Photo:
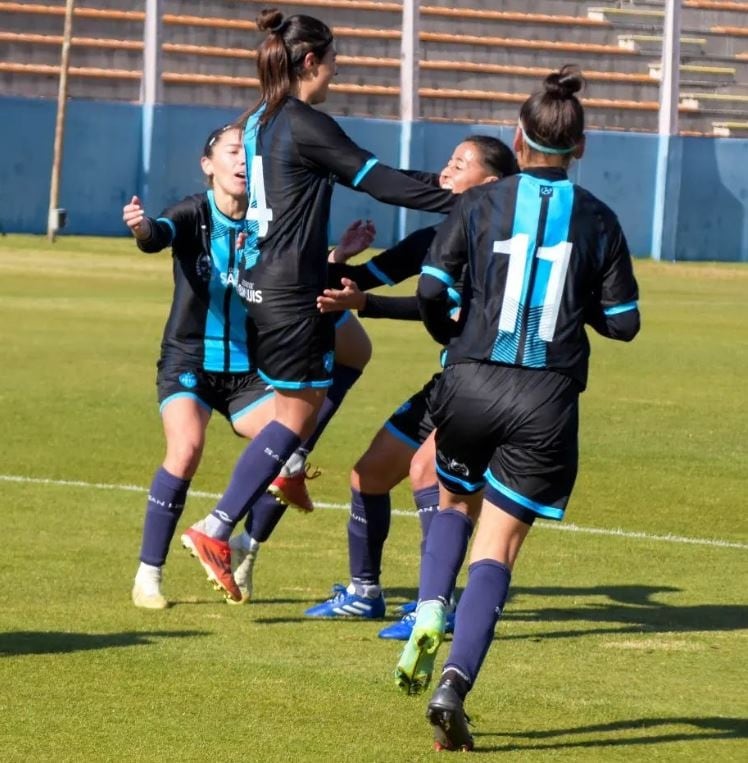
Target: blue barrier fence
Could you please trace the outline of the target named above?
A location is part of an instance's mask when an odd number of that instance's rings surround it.
[[[148,213],[157,215],[164,207],[204,187],[198,159],[206,136],[212,129],[237,117],[233,110],[193,106],[158,105],[153,114],[153,146],[149,176],[143,172],[143,114],[140,105],[70,100],[67,112],[60,203],[68,212],[67,234],[126,235],[120,211],[134,193],[143,197]],[[663,199],[664,228],[667,238],[662,257],[679,260],[748,261],[748,140],[680,137],[671,139],[669,169]],[[44,233],[46,228],[56,104],[49,100],[0,97],[0,224],[6,232]],[[657,135],[593,131],[588,134],[585,157],[572,167],[571,177],[616,210],[635,254],[648,257],[653,250],[656,166],[660,139]],[[438,172],[454,146],[469,133],[492,134],[511,144],[512,128],[416,123],[412,132],[411,167]],[[375,245],[383,247],[396,242],[401,225],[398,211],[378,203],[368,197],[341,187],[335,190],[330,234],[333,241],[353,218],[373,218],[378,229]],[[400,149],[400,123],[386,120],[340,118],[340,123],[356,142],[375,153],[383,163],[398,166]],[[410,231],[436,218],[419,213],[408,212],[406,226]]]

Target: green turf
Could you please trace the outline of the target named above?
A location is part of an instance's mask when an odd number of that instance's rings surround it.
[[[146,486],[163,453],[155,396],[155,358],[170,295],[169,257],[138,255],[129,240],[61,238],[53,247],[37,237],[0,238],[0,346],[2,350],[0,473],[4,551],[0,563],[0,761],[419,761],[432,759],[424,699],[398,696],[392,676],[400,646],[376,639],[379,623],[305,621],[301,611],[347,575],[344,511],[323,509],[308,518],[291,512],[258,559],[255,603],[231,608],[216,599],[192,560],[175,545],[163,588],[176,605],[163,612],[140,612],[129,604],[145,496],[115,486]],[[468,703],[482,760],[747,760],[746,632],[748,420],[748,267],[733,265],[670,265],[636,262],[642,293],[643,332],[631,346],[594,339],[590,388],[583,396],[580,475],[565,523],[572,533],[543,522],[533,531],[515,571],[513,593],[483,672]],[[325,475],[312,486],[321,502],[344,504],[349,468],[387,414],[435,371],[438,351],[419,325],[369,321],[375,357],[314,454]],[[417,577],[419,529],[415,516],[397,516],[386,548],[384,581],[393,604],[413,596]],[[221,491],[241,444],[217,418],[194,489]],[[211,498],[192,497],[185,512],[184,525],[211,509]],[[660,540],[666,534],[731,543],[723,546]],[[393,504],[408,509],[408,492],[397,490]]]

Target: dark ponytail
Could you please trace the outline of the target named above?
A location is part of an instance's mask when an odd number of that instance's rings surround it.
[[[258,49],[257,66],[260,88],[260,100],[239,118],[237,125],[243,129],[249,116],[264,105],[265,109],[260,119],[260,123],[266,123],[280,107],[298,79],[303,69],[303,61],[310,51],[321,59],[334,40],[330,27],[314,17],[303,15],[295,15],[285,18],[279,9],[264,9],[256,19],[258,30],[268,33]]]
[[[564,65],[559,71],[550,73],[542,83],[542,88],[527,99],[522,106],[520,112],[520,121],[526,142],[531,149],[549,154],[570,154],[582,140],[584,131],[584,111],[582,105],[576,95],[584,87],[585,81],[578,67],[571,65]]]

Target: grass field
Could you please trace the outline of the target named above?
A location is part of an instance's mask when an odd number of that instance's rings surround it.
[[[145,490],[162,455],[162,438],[155,400],[154,365],[170,294],[170,258],[140,256],[128,240],[62,238],[54,247],[35,237],[0,238],[0,332],[2,352],[0,472],[4,548],[0,592],[0,761],[424,761],[432,759],[424,699],[399,696],[391,676],[400,646],[376,639],[381,623],[306,621],[301,612],[348,575],[345,542],[347,480],[351,464],[392,409],[420,386],[436,368],[437,349],[419,325],[369,321],[375,357],[314,453],[325,475],[312,485],[315,498],[329,508],[306,517],[290,512],[258,559],[255,603],[229,608],[212,594],[195,562],[175,546],[166,569],[165,592],[176,604],[163,612],[137,611],[128,600],[137,560]],[[631,346],[594,339],[590,389],[583,395],[581,473],[564,525],[537,523],[515,571],[512,595],[478,684],[468,701],[481,761],[748,760],[747,611],[748,505],[748,266],[637,263],[644,330]],[[415,595],[419,531],[405,488],[398,489],[383,578],[392,606]],[[205,513],[224,484],[242,443],[216,418],[182,524]]]

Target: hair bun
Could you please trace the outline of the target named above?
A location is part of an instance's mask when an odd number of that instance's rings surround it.
[[[580,69],[574,65],[564,65],[559,71],[553,72],[547,76],[543,82],[543,91],[548,95],[555,99],[564,100],[570,99],[583,88],[585,82]]]
[[[282,12],[274,7],[269,9],[263,9],[256,20],[257,26],[260,31],[266,31],[270,33],[276,33],[280,31],[284,23],[284,17]]]

